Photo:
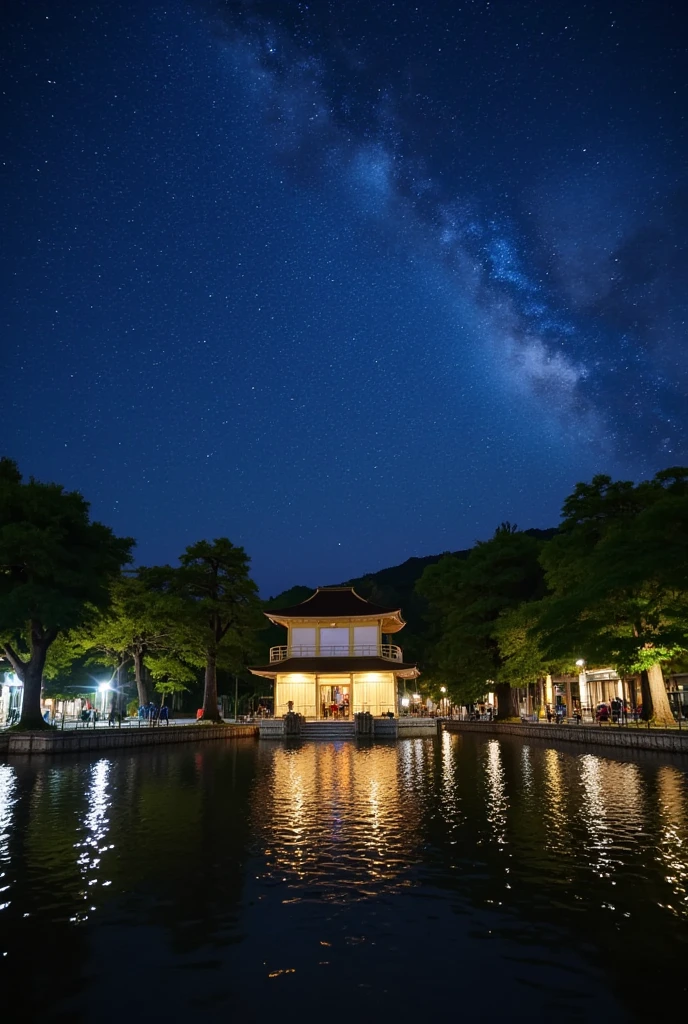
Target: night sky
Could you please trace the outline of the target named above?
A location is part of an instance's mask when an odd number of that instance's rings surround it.
[[[506,518],[524,527],[556,525],[562,500],[577,481],[598,472],[637,479],[686,460],[688,253],[687,157],[688,59],[681,3],[629,0],[567,4],[498,0],[181,3],[6,0],[2,14],[3,104],[7,133],[3,150],[2,448],[25,472],[83,491],[98,518],[138,540],[138,562],[172,561],[193,540],[223,535],[247,547],[263,596],[297,583],[333,583],[419,555],[470,546]]]

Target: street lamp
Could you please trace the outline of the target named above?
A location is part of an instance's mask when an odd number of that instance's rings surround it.
[[[589,703],[589,695],[586,668],[586,661],[582,658],[578,658],[575,663],[579,670],[579,689],[581,708],[581,720],[583,710]]]
[[[101,695],[102,699],[101,715],[104,717],[105,713],[105,706],[107,698],[106,695],[111,689],[110,682],[103,682],[98,685],[98,690]]]

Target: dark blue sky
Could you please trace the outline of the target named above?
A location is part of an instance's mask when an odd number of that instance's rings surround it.
[[[688,220],[686,170],[687,53],[681,4],[628,1],[569,5],[522,2],[179,3],[10,2],[3,12],[4,100],[10,116],[3,154],[3,448],[28,473],[82,490],[98,518],[137,539],[140,562],[172,561],[190,541],[224,534],[246,546],[264,595],[297,583],[331,583],[418,555],[468,546],[507,518],[523,526],[551,526],[574,483],[598,471],[637,478],[686,460]]]

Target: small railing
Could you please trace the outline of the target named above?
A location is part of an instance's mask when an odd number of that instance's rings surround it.
[[[322,645],[318,648],[313,645],[294,645],[290,647],[285,645],[270,648],[270,662],[279,662],[294,657],[377,657],[396,662],[403,662],[402,650],[399,646],[391,644],[372,645],[368,644],[355,644],[351,647],[344,645],[338,645],[334,646]]]

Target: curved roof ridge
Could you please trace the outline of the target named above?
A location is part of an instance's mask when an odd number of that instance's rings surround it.
[[[379,606],[358,594],[353,586],[317,587],[312,594],[297,605],[266,611],[268,617],[283,618],[304,616],[309,617],[314,616],[325,618],[367,616],[392,616],[402,624],[400,605],[392,608]]]

